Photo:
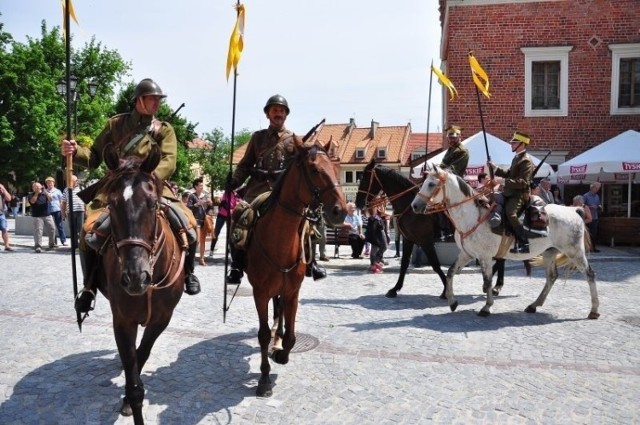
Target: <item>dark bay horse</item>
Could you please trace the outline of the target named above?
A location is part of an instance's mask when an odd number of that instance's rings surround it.
[[[146,159],[132,158],[120,160],[110,144],[105,150],[105,162],[110,170],[105,182],[110,223],[110,234],[107,246],[103,253],[100,267],[96,275],[100,290],[109,301],[113,317],[114,333],[126,380],[125,395],[120,412],[126,416],[133,415],[135,424],[143,424],[142,408],[144,396],[144,388],[140,375],[142,369],[156,340],[168,325],[183,292],[185,253],[171,229],[160,206],[164,183],[152,173],[161,159],[160,149],[156,145]],[[146,327],[140,345],[135,348],[139,325]]]
[[[358,209],[364,209],[366,204],[376,197],[381,191],[386,194],[393,207],[394,214],[397,218],[397,229],[403,236],[401,267],[397,283],[385,295],[392,298],[397,296],[397,292],[402,289],[414,245],[419,245],[424,251],[432,268],[439,276],[443,284],[443,290],[439,298],[445,299],[446,277],[441,268],[435,248],[434,215],[415,214],[411,208],[411,203],[418,192],[418,187],[399,173],[372,160],[365,168],[359,185],[355,203]]]
[[[269,346],[272,336],[269,324],[268,306],[271,299],[279,295],[279,315],[284,327],[281,350],[275,347],[280,345],[274,342],[274,350],[271,357],[277,364],[288,364],[289,354],[295,343],[295,322],[300,288],[304,278],[308,252],[305,254],[303,231],[311,215],[317,216],[317,210],[321,208],[328,226],[342,225],[346,214],[346,205],[342,190],[338,183],[332,162],[322,148],[316,145],[306,146],[299,137],[294,136],[295,155],[292,162],[278,180],[267,202],[267,209],[257,221],[250,238],[246,258],[246,273],[253,288],[253,294],[259,320],[258,336],[261,353],[261,375],[256,392],[258,397],[268,397],[272,395],[272,383],[270,377]]]

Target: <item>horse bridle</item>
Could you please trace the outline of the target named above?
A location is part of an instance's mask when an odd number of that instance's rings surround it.
[[[366,197],[365,204],[374,207],[387,204],[387,202],[392,202],[413,191],[419,185],[415,184],[404,190],[394,195],[388,196],[385,192],[384,196],[380,196],[379,200],[369,204],[369,198],[378,196],[371,192],[372,185],[374,178],[380,188],[384,187],[376,172],[376,168],[375,166],[370,169],[364,171],[370,173],[369,184],[366,191],[358,189],[358,193],[364,193]],[[410,209],[410,203],[404,210],[399,213],[394,213],[394,217],[399,217],[401,216]]]

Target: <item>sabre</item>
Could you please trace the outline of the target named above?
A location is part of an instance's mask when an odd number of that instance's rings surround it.
[[[302,138],[302,141],[305,142],[312,137],[317,130],[320,126],[324,125],[324,124],[326,120],[324,117],[320,122],[310,129],[306,135]]]
[[[536,167],[532,175],[532,178],[534,178],[536,174],[537,174],[541,167],[544,163],[552,151],[550,149],[548,152]]]

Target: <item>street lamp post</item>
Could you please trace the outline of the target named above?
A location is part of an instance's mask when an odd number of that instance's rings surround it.
[[[77,119],[78,104],[81,98],[81,95],[78,89],[77,82],[78,84],[78,78],[72,74],[69,79],[69,85],[71,102],[73,103],[74,118],[73,137],[76,137],[77,133],[77,129],[78,117]],[[98,83],[93,79],[87,83],[89,98],[93,99],[97,93]],[[56,90],[58,94],[64,97],[66,96],[66,81],[63,79],[56,84]]]

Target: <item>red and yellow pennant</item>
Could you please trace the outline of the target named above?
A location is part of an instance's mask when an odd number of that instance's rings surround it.
[[[469,62],[472,70],[473,80],[475,84],[482,94],[488,98],[490,98],[491,95],[489,91],[489,81],[487,73],[485,71],[474,56],[471,50],[468,55],[469,57]]]
[[[226,69],[226,77],[228,82],[231,67],[233,67],[235,72],[237,71],[237,67],[241,57],[244,45],[243,41],[245,22],[245,7],[242,3],[234,6],[237,12],[237,19],[230,38]]]
[[[436,75],[440,83],[449,90],[450,94],[450,100],[454,100],[456,96],[459,97],[457,90],[453,84],[450,80],[440,69],[436,67],[432,64],[431,67],[432,72]]]
[[[63,38],[66,39],[66,23],[67,17],[68,15],[74,21],[78,26],[79,24],[73,5],[72,0],[69,0],[69,10],[67,15],[66,6],[66,0],[61,0],[62,11],[63,15],[63,23],[62,28]]]

